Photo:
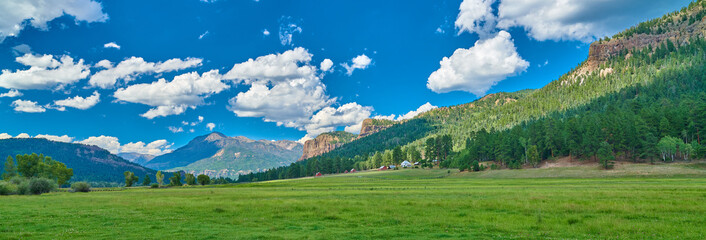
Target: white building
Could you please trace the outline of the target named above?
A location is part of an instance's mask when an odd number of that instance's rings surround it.
[[[406,160],[404,161],[399,165],[404,168],[411,167],[412,167],[412,164],[408,161]]]

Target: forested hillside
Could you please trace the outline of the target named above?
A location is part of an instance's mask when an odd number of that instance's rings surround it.
[[[495,161],[497,166],[513,168],[552,157],[567,156],[589,160],[613,159],[637,161],[661,159],[667,155],[685,159],[703,152],[700,141],[704,125],[705,76],[706,43],[704,39],[706,24],[703,19],[706,1],[697,1],[682,10],[648,22],[592,44],[588,59],[576,68],[541,89],[492,94],[468,104],[436,109],[420,115],[413,121],[398,124],[390,128],[342,146],[318,158],[296,164],[289,168],[274,169],[270,172],[243,177],[243,181],[256,178],[260,180],[310,175],[317,172],[327,173],[343,171],[352,167],[363,168],[377,167],[384,162],[398,163],[404,159],[416,159],[419,152],[425,160],[439,159],[442,166],[466,168],[476,161]],[[416,129],[403,135],[393,129]],[[389,140],[404,137],[405,141],[393,142]],[[401,155],[394,153],[400,148]]]
[[[94,146],[72,143],[57,142],[39,138],[13,138],[0,140],[0,155],[4,158],[8,156],[12,156],[36,153],[48,156],[55,160],[65,164],[69,168],[73,168],[73,176],[70,181],[111,182],[118,183],[124,181],[124,172],[128,171],[132,172],[141,178],[146,175],[154,176],[156,171],[128,161],[111,153],[104,149]],[[4,168],[1,164],[0,168]]]

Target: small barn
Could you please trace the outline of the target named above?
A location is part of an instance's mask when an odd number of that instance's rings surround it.
[[[391,165],[390,164],[389,169],[395,169],[396,167],[396,165]]]
[[[358,172],[354,169],[354,168],[350,170],[350,173]]]
[[[378,167],[378,171],[387,170],[389,169],[388,166],[383,166],[379,168]]]
[[[347,170],[345,170],[344,173],[349,173],[349,171]]]
[[[317,172],[315,176],[318,177],[324,176],[319,172]]]
[[[410,162],[406,160],[404,161],[399,165],[404,168],[411,167],[412,167],[412,162],[411,164]]]

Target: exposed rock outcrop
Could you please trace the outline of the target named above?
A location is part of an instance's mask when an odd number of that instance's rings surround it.
[[[321,155],[341,146],[346,143],[353,141],[357,135],[351,133],[340,131],[335,132],[321,134],[314,139],[308,140],[304,143],[303,153],[299,160],[299,161],[307,159],[313,157]]]
[[[370,135],[388,128],[397,122],[383,119],[365,119],[362,124],[360,134],[356,135],[348,132],[339,131],[321,134],[315,138],[305,142],[302,155],[299,160],[299,161],[318,156],[331,151],[345,144]]]
[[[394,124],[395,122],[391,120],[378,119],[374,119],[368,118],[363,121],[360,133],[357,139],[368,136],[372,134],[383,130],[388,128]]]
[[[650,33],[642,33],[632,34],[628,36],[616,36],[609,40],[604,40],[593,42],[589,49],[589,54],[587,60],[575,71],[574,76],[578,76],[584,74],[588,74],[594,71],[599,70],[600,66],[612,57],[622,54],[626,54],[626,59],[631,56],[630,52],[634,50],[640,50],[650,46],[654,49],[669,40],[677,47],[687,43],[692,38],[703,38],[706,34],[706,18],[697,18],[703,7],[697,5],[690,10],[667,16],[653,21],[660,22],[648,28],[652,29]],[[692,18],[696,20],[688,20]]]

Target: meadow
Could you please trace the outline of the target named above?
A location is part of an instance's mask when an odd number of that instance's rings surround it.
[[[606,171],[590,166],[520,170],[497,170],[472,173],[449,170],[426,170],[416,169],[332,175],[321,177],[219,186],[165,188],[161,189],[135,188],[119,191],[99,191],[87,193],[56,192],[37,196],[0,196],[0,239],[155,239],[159,238],[236,239],[488,239],[706,239],[706,164],[700,163],[654,165],[637,164],[616,166],[615,170]]]

